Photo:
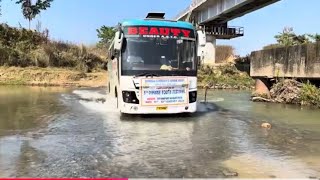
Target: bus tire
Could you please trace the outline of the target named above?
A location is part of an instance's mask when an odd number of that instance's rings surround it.
[[[125,120],[126,118],[126,114],[125,114],[122,112],[120,112],[120,120]]]
[[[128,121],[133,120],[133,119],[132,115],[127,114],[122,112],[120,112],[120,120],[124,121]]]

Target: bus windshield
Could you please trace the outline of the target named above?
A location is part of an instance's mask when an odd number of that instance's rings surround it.
[[[186,75],[196,75],[196,70],[197,66],[196,59],[196,44],[195,40],[191,39],[175,38],[151,37],[125,37],[122,50],[122,75],[135,75],[147,72],[157,73],[157,75],[170,75],[172,76],[177,75],[181,76]]]

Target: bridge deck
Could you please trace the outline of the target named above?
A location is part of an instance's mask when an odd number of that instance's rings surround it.
[[[196,23],[201,24],[217,24],[224,23],[233,19],[241,16],[261,8],[281,0],[193,0],[192,4],[178,15],[176,18],[178,20],[186,20],[190,12],[195,18]]]

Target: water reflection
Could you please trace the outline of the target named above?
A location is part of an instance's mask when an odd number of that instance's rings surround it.
[[[58,111],[62,109],[62,108],[56,104],[61,103],[57,97],[61,93],[66,91],[66,89],[58,88],[31,87],[30,87],[0,86],[0,135],[11,133],[17,131],[35,128],[47,121],[54,115],[58,113]]]
[[[208,91],[208,98],[214,100],[221,99],[223,96],[223,101],[216,101],[215,104],[220,107],[226,109],[230,111],[234,111],[239,114],[243,117],[253,118],[259,121],[266,121],[273,122],[276,124],[282,124],[285,126],[295,127],[298,129],[303,130],[316,131],[320,133],[320,125],[319,120],[320,114],[320,110],[313,108],[309,107],[283,104],[269,103],[256,103],[249,101],[250,99],[251,93],[247,91],[225,91]],[[200,98],[204,96],[200,92]]]
[[[33,175],[29,173],[37,169],[37,165],[43,161],[46,157],[46,154],[31,146],[30,141],[28,140],[23,140],[21,145],[20,148],[19,156],[17,158],[16,164],[15,166],[16,168],[14,176],[21,177],[29,177]]]

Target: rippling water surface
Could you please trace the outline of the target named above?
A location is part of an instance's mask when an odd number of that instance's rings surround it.
[[[191,116],[182,115],[168,116],[122,116],[115,110],[114,99],[108,96],[103,89],[87,89],[75,90],[58,88],[20,87],[0,87],[0,177],[175,177],[225,177],[226,172],[237,172],[242,177],[320,177],[320,110],[285,105],[256,103],[249,102],[250,93],[238,91],[210,91],[208,97],[208,103],[198,103],[199,112]],[[273,125],[271,130],[260,129],[260,124],[267,121]]]

